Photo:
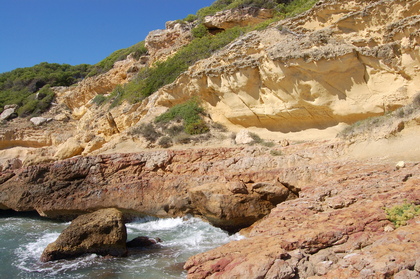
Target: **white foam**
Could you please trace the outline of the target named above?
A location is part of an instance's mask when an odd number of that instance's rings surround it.
[[[171,230],[183,224],[183,219],[181,218],[167,218],[165,219],[161,219],[144,222],[143,221],[144,219],[137,221],[132,223],[126,224],[127,229],[131,229],[131,231],[137,231],[135,230],[144,231],[149,231],[153,232],[165,230]]]

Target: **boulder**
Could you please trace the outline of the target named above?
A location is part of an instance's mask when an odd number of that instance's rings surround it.
[[[93,253],[104,256],[109,255],[119,257],[127,255],[126,243],[127,235],[126,228],[123,219],[123,214],[119,210],[112,208],[108,209],[102,209],[92,213],[82,215],[73,220],[69,227],[64,230],[55,242],[51,243],[46,247],[41,256],[41,262],[47,262],[62,259],[74,258],[84,254]]]
[[[38,117],[33,117],[29,120],[36,126],[39,126],[43,124],[52,120],[52,118]]]
[[[235,138],[235,143],[238,144],[249,144],[253,142],[254,140],[251,135],[249,131],[245,129],[241,129],[237,134]]]
[[[73,157],[79,155],[84,151],[84,147],[82,147],[80,141],[72,137],[73,138],[70,138],[65,142],[59,146],[57,151],[54,156],[58,158],[59,159],[64,159]]]
[[[190,189],[188,193],[193,207],[206,219],[214,225],[230,232],[234,232],[251,225],[269,213],[277,204],[289,199],[293,199],[298,196],[282,184],[278,182],[272,183],[255,183],[252,187],[252,191],[248,191],[246,185],[240,182],[233,182],[229,183],[219,182],[213,182]]]
[[[12,118],[17,117],[16,111],[16,107],[8,107],[10,108],[5,108],[3,112],[0,115],[0,121],[5,120],[11,119]]]

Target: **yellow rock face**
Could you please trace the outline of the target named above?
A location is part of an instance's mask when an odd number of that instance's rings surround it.
[[[373,1],[354,0],[345,2],[336,0],[320,1],[309,11],[299,16],[274,23],[265,30],[247,33],[208,59],[199,61],[178,77],[175,82],[162,88],[140,103],[134,104],[125,103],[113,109],[95,106],[91,100],[98,94],[109,94],[117,85],[127,83],[136,73],[129,69],[137,69],[165,59],[191,40],[191,23],[167,22],[167,29],[150,32],[145,41],[150,55],[137,60],[130,56],[125,60],[117,62],[110,71],[95,77],[87,78],[75,86],[55,89],[59,106],[66,106],[70,110],[57,110],[47,115],[55,120],[39,128],[5,129],[0,134],[0,148],[18,147],[49,148],[48,156],[64,153],[65,143],[69,138],[74,138],[81,145],[77,153],[85,155],[110,151],[121,145],[128,152],[147,145],[137,138],[132,138],[128,132],[133,126],[152,121],[155,117],[174,105],[181,103],[195,96],[201,100],[212,120],[224,124],[229,130],[237,132],[246,127],[272,139],[286,138],[302,140],[333,137],[345,126],[368,117],[385,114],[411,102],[414,96],[420,89],[420,2],[415,0]],[[223,23],[257,20],[271,16],[264,13],[248,19],[238,17],[232,11],[205,20],[218,28],[229,28]]]
[[[209,59],[198,62],[186,73],[178,78],[175,83],[160,90],[156,105],[168,106],[194,96],[198,96],[204,101],[214,120],[233,126],[266,128],[270,131],[286,133],[304,131],[308,129],[325,129],[343,123],[352,123],[370,116],[381,115],[410,102],[420,85],[419,65],[420,59],[420,35],[418,31],[420,5],[419,1],[353,1],[346,3],[339,1],[324,1],[308,12],[298,17],[280,22],[261,32],[253,32],[243,36],[226,48]]]

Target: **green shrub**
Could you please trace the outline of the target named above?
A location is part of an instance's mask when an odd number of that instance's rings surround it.
[[[24,117],[32,115],[33,116],[38,115],[46,111],[50,107],[53,100],[55,96],[54,92],[51,90],[49,85],[45,85],[37,94],[32,94],[26,98],[21,102],[22,106],[18,108],[17,112],[20,117]]]
[[[48,63],[44,62],[31,67],[23,68],[19,68],[12,71],[0,74],[0,106],[1,110],[6,104],[16,104],[21,107],[25,106],[25,109],[21,108],[21,115],[28,115],[37,110],[42,111],[49,106],[53,97],[53,93],[49,92],[46,100],[38,98],[38,102],[35,102],[35,96],[31,96],[42,88],[48,89],[52,86],[69,86],[81,80],[86,76],[90,69],[90,65],[84,64],[73,66],[66,64]],[[45,92],[41,92],[41,94],[45,94]]]
[[[88,76],[92,76],[104,73],[110,70],[116,62],[126,59],[129,54],[133,54],[133,58],[137,59],[141,56],[147,53],[147,50],[145,46],[145,42],[142,41],[132,46],[124,49],[117,50],[110,55],[101,61],[91,67]]]
[[[198,19],[198,16],[197,15],[189,14],[190,15],[186,15],[188,16],[184,18],[183,21],[188,22],[193,22]]]
[[[185,132],[191,135],[203,134],[209,132],[209,129],[205,122],[201,119],[194,122],[186,124],[185,127]]]
[[[200,23],[191,30],[193,38],[201,38],[209,34],[209,33],[207,29],[204,25],[205,24]]]
[[[209,129],[205,123],[201,118],[201,115],[204,111],[196,99],[192,99],[184,103],[176,105],[168,110],[168,111],[162,114],[155,119],[155,123],[168,123],[174,120],[182,120],[184,124],[184,130],[186,133],[191,135],[205,133],[209,131]]]
[[[406,225],[408,220],[412,219],[417,216],[420,215],[420,205],[416,205],[412,203],[409,203],[405,202],[405,203],[401,205],[397,205],[390,208],[384,208],[385,211],[389,220],[394,223],[395,227],[398,228],[398,227]]]
[[[107,97],[101,94],[96,95],[93,99],[92,102],[98,106],[102,105],[107,99]]]

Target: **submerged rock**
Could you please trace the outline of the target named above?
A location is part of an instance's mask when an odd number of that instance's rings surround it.
[[[46,262],[62,259],[73,258],[89,253],[93,253],[105,256],[109,255],[119,257],[127,255],[126,243],[127,235],[122,212],[113,208],[108,209],[102,209],[92,213],[82,215],[73,220],[70,226],[61,233],[57,240],[46,247],[41,256],[41,261]]]
[[[127,243],[127,247],[130,248],[137,248],[146,247],[157,244],[158,243],[163,241],[159,238],[150,238],[146,236],[140,236],[138,237],[137,237],[128,242]]]

